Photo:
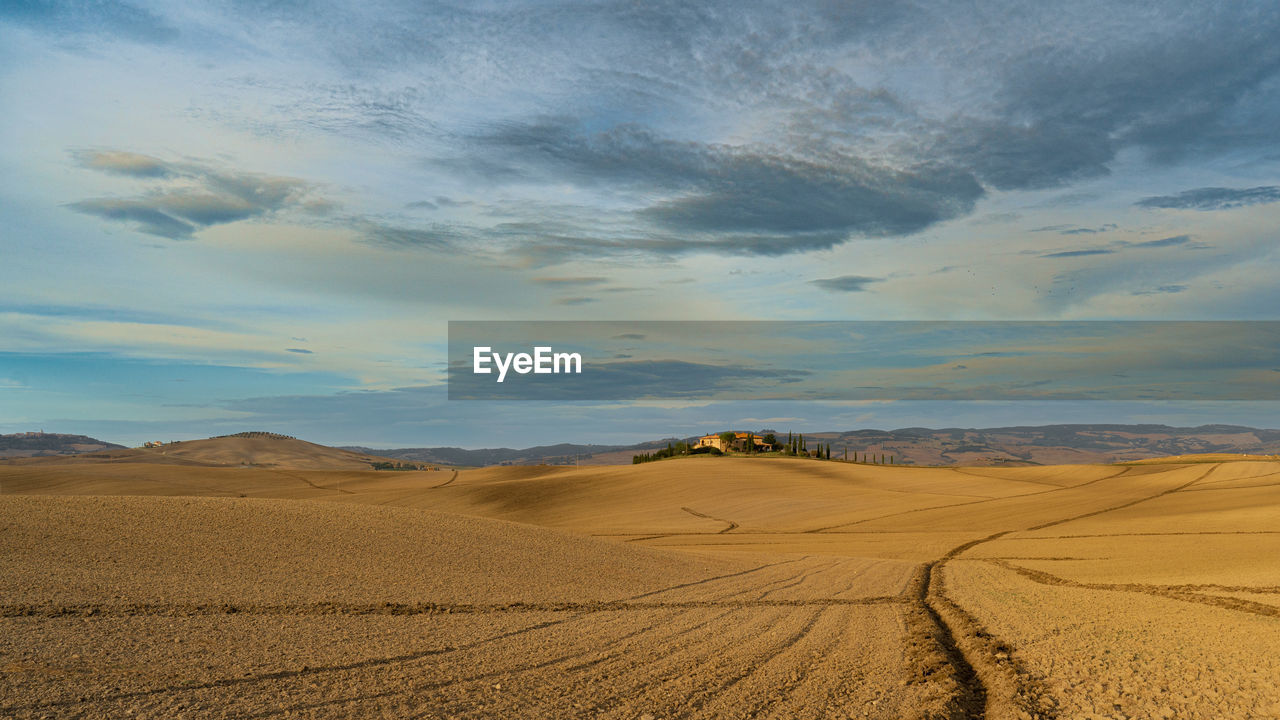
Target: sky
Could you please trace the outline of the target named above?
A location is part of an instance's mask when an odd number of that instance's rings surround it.
[[[1280,321],[1280,6],[1270,2],[829,2],[296,2],[0,3],[0,354],[0,431],[74,432],[126,444],[267,429],[336,445],[496,447],[558,442],[633,442],[674,435],[786,425],[801,430],[1103,422],[1231,423],[1280,427],[1275,402],[1144,401],[935,403],[922,401],[758,402],[679,399],[588,403],[449,402],[444,388],[449,320]]]

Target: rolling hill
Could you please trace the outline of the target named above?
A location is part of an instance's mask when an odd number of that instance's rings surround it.
[[[896,463],[911,465],[961,465],[996,466],[1126,462],[1159,457],[1209,453],[1264,455],[1280,453],[1280,431],[1228,425],[1207,425],[1195,427],[1174,427],[1163,425],[1066,424],[1058,425],[987,428],[914,428],[806,433],[807,438],[832,445],[833,457],[848,452],[894,455]],[[414,461],[466,466],[514,464],[592,465],[629,464],[634,454],[664,447],[672,438],[627,445],[562,444],[515,449],[508,448],[466,449],[451,447],[406,448],[377,450],[365,447],[344,447],[350,451]],[[785,437],[786,431],[760,429],[757,434],[772,432]]]
[[[123,446],[82,435],[51,433],[45,433],[41,431],[0,435],[0,458],[61,456],[123,448]]]
[[[375,463],[398,462],[389,458],[325,446],[274,433],[247,432],[200,440],[174,442],[156,447],[131,449],[114,446],[105,450],[53,457],[31,457],[24,461],[30,463],[96,463],[151,464],[220,467],[248,467],[311,470],[370,470]],[[24,462],[20,458],[9,462]]]

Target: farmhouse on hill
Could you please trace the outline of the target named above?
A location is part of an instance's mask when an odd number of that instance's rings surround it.
[[[766,451],[772,448],[763,440],[762,436],[746,432],[733,432],[734,440],[727,444],[721,434],[712,434],[701,436],[695,447],[711,447],[723,452],[734,451],[745,451],[750,440],[755,451]]]

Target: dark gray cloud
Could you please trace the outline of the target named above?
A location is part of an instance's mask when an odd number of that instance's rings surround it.
[[[531,265],[551,265],[579,258],[658,256],[675,256],[695,252],[711,252],[736,255],[777,256],[809,250],[828,249],[849,240],[849,235],[839,232],[811,233],[794,233],[786,235],[719,235],[712,233],[669,234],[655,230],[644,233],[630,233],[617,237],[592,236],[584,218],[583,226],[570,233],[559,223],[540,231],[539,224],[525,224],[517,231],[511,228],[476,232],[477,242],[490,241],[497,238],[515,245],[513,251]]]
[[[1068,258],[1107,255],[1114,255],[1130,249],[1144,249],[1186,246],[1193,238],[1189,235],[1178,235],[1149,241],[1133,242],[1120,240],[1112,242],[1104,246],[1051,252],[1037,255],[1041,258]],[[1071,226],[1052,226],[1038,230],[1057,232],[1061,234],[1075,234],[1068,232],[1064,232],[1062,228]]]
[[[454,247],[461,236],[455,227],[441,225],[431,228],[406,227],[368,218],[348,218],[341,223],[358,232],[362,241],[368,244],[404,250],[410,249],[440,251],[448,250]]]
[[[79,212],[110,220],[131,223],[141,232],[171,239],[188,239],[196,228],[191,224],[163,212],[144,200],[110,199],[93,199],[72,203],[67,206]]]
[[[773,256],[831,248],[858,238],[908,236],[971,212],[985,191],[1048,188],[1108,174],[1118,153],[1135,150],[1158,163],[1247,151],[1275,155],[1275,127],[1280,121],[1280,9],[1261,3],[1119,5],[1088,0],[1067,7],[998,0],[977,13],[939,0],[838,4],[820,0],[686,3],[553,2],[383,6],[364,12],[345,6],[243,2],[210,13],[257,29],[213,42],[307,67],[306,80],[259,73],[232,82],[283,97],[262,131],[276,135],[317,130],[393,146],[442,183],[433,186],[456,197],[484,197],[490,219],[506,212],[511,224],[450,227],[451,242],[511,253],[523,264],[550,264],[578,258],[706,252]],[[1275,200],[1280,191],[1271,186],[1234,191],[1212,188],[1140,202],[1144,206],[1214,209]],[[250,217],[263,200],[256,195],[244,205],[199,205],[197,197],[170,198],[167,207],[131,198],[194,227]],[[441,231],[390,219],[368,239],[400,247],[440,247]],[[541,200],[569,185],[580,191],[581,207],[552,210]],[[42,18],[100,12],[47,3],[14,13]],[[408,204],[410,210],[458,208],[471,203],[440,196]],[[144,178],[167,169],[144,163],[100,168]],[[1066,191],[1044,202],[1061,207],[1096,196]],[[1064,226],[1063,234],[1105,233],[1107,226]],[[173,235],[182,229],[162,221],[142,225]],[[120,13],[166,20],[120,5]],[[245,199],[227,187],[215,194]]]
[[[1109,223],[1096,227],[1082,227],[1071,225],[1056,225],[1034,228],[1029,232],[1054,232],[1063,235],[1098,234],[1111,231],[1117,229],[1117,225],[1113,223]]]
[[[1064,251],[1049,253],[1040,255],[1041,258],[1065,258],[1115,254],[1115,250],[1103,248],[1095,248],[1091,249],[1087,249]]]
[[[943,132],[938,141],[938,153],[969,169],[986,184],[1001,190],[1032,189],[1061,185],[1071,181],[1104,175],[1108,172],[1107,164],[1114,156],[1117,148],[1107,129],[1076,120],[1046,117],[1029,126],[997,121],[959,123]]]
[[[130,224],[141,232],[171,239],[186,239],[202,228],[265,216],[293,207],[315,215],[315,210],[325,211],[332,204],[308,196],[314,189],[300,179],[224,170],[194,162],[167,162],[150,156],[122,151],[79,150],[71,153],[77,163],[88,169],[150,181],[153,187],[145,194],[128,198],[98,198],[69,203],[68,207],[78,212]]]
[[[939,132],[935,151],[973,170],[986,183],[1001,190],[1047,187],[1107,174],[1111,160],[1125,148],[1138,148],[1156,162],[1169,163],[1194,154],[1274,147],[1273,128],[1280,106],[1275,80],[1280,69],[1280,46],[1273,41],[1280,28],[1280,15],[1275,6],[1256,3],[1138,7],[1103,6],[1053,9],[1008,19],[1012,25],[1027,23],[1028,29],[1054,27],[1052,36],[1037,31],[1038,41],[1021,46],[998,42],[991,49],[1001,53],[996,89],[983,119],[960,117]]]
[[[1131,247],[1143,248],[1168,247],[1184,245],[1190,242],[1192,238],[1190,235],[1178,235],[1155,240],[1131,243]]]
[[[882,282],[885,278],[851,275],[822,279],[816,279],[808,282],[825,290],[837,292],[865,292],[870,284]]]
[[[616,241],[569,237],[536,243],[531,249],[542,253],[606,252],[614,245],[662,253],[704,250],[770,255],[831,247],[855,236],[891,236],[915,233],[939,222],[970,212],[983,191],[971,174],[957,168],[928,163],[901,170],[872,164],[855,157],[833,157],[822,163],[760,148],[748,149],[662,139],[650,130],[630,125],[594,133],[582,131],[573,121],[548,119],[536,124],[508,124],[477,140],[477,146],[550,178],[566,179],[588,187],[603,185],[645,193],[669,195],[636,211],[634,217],[646,231],[646,237]]]
[[[302,348],[286,348],[287,352],[298,354],[305,354],[307,355],[314,354],[313,351]]]
[[[1280,186],[1261,186],[1251,188],[1235,189],[1231,188],[1209,187],[1190,190],[1174,195],[1149,197],[1135,203],[1138,207],[1167,209],[1188,209],[1206,211],[1230,209],[1253,205],[1280,201]]]
[[[1146,295],[1173,294],[1184,292],[1190,287],[1184,284],[1170,284],[1158,286],[1152,289],[1135,291],[1131,294],[1136,295]]]
[[[588,286],[600,285],[608,281],[606,277],[590,276],[582,276],[578,277],[536,277],[532,279],[534,283],[559,287]]]
[[[576,296],[572,297],[565,297],[557,298],[554,302],[559,305],[572,306],[582,305],[597,302],[598,298],[583,296]]]

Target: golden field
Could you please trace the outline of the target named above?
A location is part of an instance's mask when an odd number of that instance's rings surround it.
[[[0,717],[843,718],[1280,718],[1280,466],[1276,461],[1226,457],[1140,464],[996,468],[909,468],[781,458],[689,458],[631,466],[519,467],[404,472],[361,470],[352,456],[316,456],[296,441],[262,441],[250,449],[224,439],[180,444],[181,454],[134,451],[0,463]]]

